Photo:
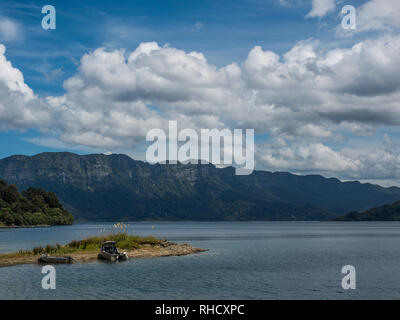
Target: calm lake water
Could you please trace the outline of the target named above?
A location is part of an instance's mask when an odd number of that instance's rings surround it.
[[[189,243],[198,247],[211,249],[207,252],[187,256],[144,259],[132,259],[126,262],[110,264],[96,262],[92,263],[56,266],[57,290],[45,290],[41,288],[41,266],[28,265],[0,268],[0,299],[384,299],[400,299],[400,223],[387,222],[375,223],[269,222],[165,222],[160,223],[131,223],[130,233],[160,237],[180,243]],[[101,229],[112,230],[112,225],[103,223],[88,223],[70,226],[28,229],[0,229],[0,252],[9,252],[41,245],[63,243],[88,236],[102,234]],[[357,271],[357,290],[343,290],[341,286],[341,268],[345,265],[354,265]]]

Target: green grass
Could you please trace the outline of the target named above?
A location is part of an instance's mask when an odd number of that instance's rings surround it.
[[[116,241],[116,246],[120,249],[124,249],[128,251],[140,248],[145,245],[149,245],[153,246],[158,244],[162,244],[166,240],[160,240],[153,237],[143,237],[127,235],[126,233],[120,233],[97,237],[91,237],[81,240],[75,240],[65,245],[55,244],[57,245],[47,245],[44,247],[36,247],[31,250],[20,250],[17,252],[6,253],[0,254],[0,266],[14,265],[24,263],[29,263],[37,259],[38,255],[47,253],[53,255],[67,255],[75,253],[86,253],[91,254],[94,252],[99,252],[101,245],[106,241]]]
[[[151,237],[142,237],[129,235],[125,233],[119,233],[117,234],[112,234],[104,236],[96,237],[96,236],[87,238],[82,240],[74,240],[69,243],[65,245],[55,244],[57,245],[47,245],[44,247],[36,247],[31,250],[25,251],[20,250],[17,254],[20,255],[37,255],[46,253],[49,254],[66,254],[94,250],[99,250],[102,244],[106,241],[115,241],[118,248],[123,249],[129,250],[138,249],[144,245],[156,245],[161,243],[164,241]]]
[[[163,241],[152,237],[142,237],[129,235],[125,233],[120,233],[116,234],[111,234],[106,236],[96,237],[91,237],[78,241],[75,240],[67,244],[66,247],[70,248],[79,249],[91,249],[100,248],[102,243],[106,241],[115,241],[118,248],[125,249],[136,249],[143,245],[147,244],[152,245],[160,244]]]

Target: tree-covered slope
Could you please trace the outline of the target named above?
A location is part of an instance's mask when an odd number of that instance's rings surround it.
[[[375,207],[370,209],[363,212],[352,211],[344,216],[336,218],[335,220],[340,221],[400,221],[400,201],[379,207]]]
[[[73,220],[73,216],[62,207],[54,192],[48,192],[41,189],[29,188],[20,194],[15,185],[8,185],[6,181],[0,179],[0,224],[9,226],[14,225],[18,226],[29,225],[59,225],[72,224]]]
[[[65,207],[77,217],[86,220],[317,220],[334,218],[352,210],[365,210],[371,207],[400,200],[400,188],[385,188],[375,185],[356,182],[343,182],[333,178],[329,179],[319,176],[301,176],[283,172],[254,171],[250,176],[236,176],[233,167],[219,169],[212,165],[157,164],[153,165],[120,154],[104,155],[100,154],[80,155],[69,153],[44,153],[33,156],[13,156],[0,160],[0,177],[17,186],[20,191],[32,186],[54,191]]]

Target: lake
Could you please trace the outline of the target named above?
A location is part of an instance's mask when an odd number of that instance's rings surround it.
[[[210,251],[189,256],[136,259],[112,264],[99,262],[56,266],[56,290],[44,290],[41,286],[41,266],[28,265],[0,268],[0,299],[399,299],[400,293],[400,223],[394,222],[155,222],[131,222],[128,233],[142,235],[152,235],[180,243],[188,243]],[[58,243],[62,244],[89,236],[115,232],[111,223],[87,223],[70,226],[24,229],[0,229],[0,253],[34,248],[34,246]],[[341,270],[344,265],[353,265],[356,269],[357,288],[353,290],[343,290],[341,284],[342,277]]]

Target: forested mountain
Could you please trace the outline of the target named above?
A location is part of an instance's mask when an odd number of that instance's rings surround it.
[[[318,175],[303,176],[282,172],[255,171],[249,176],[236,176],[233,167],[220,169],[210,164],[206,165],[189,164],[185,165],[160,164],[152,165],[141,161],[137,161],[123,154],[102,155],[104,154],[78,155],[70,153],[44,153],[33,156],[13,156],[0,160],[0,177],[17,186],[20,191],[32,187],[54,191],[64,206],[78,218],[83,220],[317,220],[334,218],[352,210],[362,210],[400,200],[400,188],[385,188],[375,185],[356,182],[342,182],[334,178],[328,179]]]

